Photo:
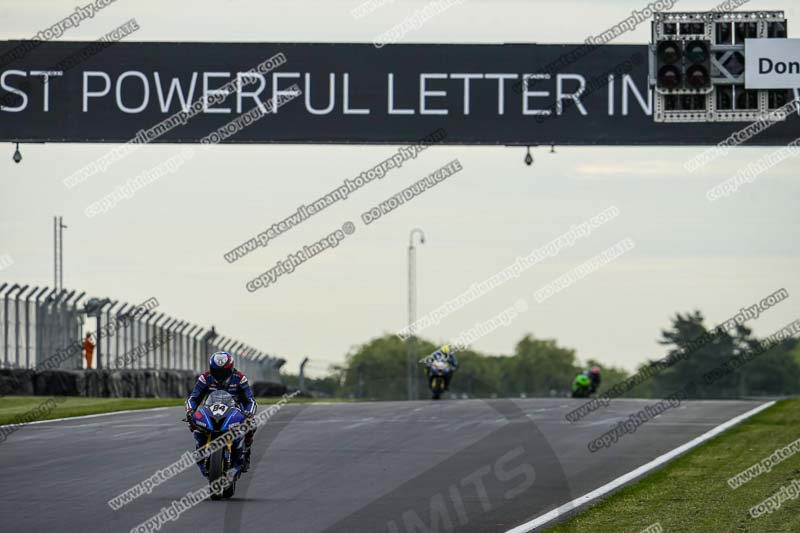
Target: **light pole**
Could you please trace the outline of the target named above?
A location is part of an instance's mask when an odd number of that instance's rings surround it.
[[[63,218],[59,216],[54,218],[54,285],[57,290],[63,290],[63,229],[68,228],[63,223]]]
[[[409,401],[417,398],[416,383],[417,365],[415,353],[415,347],[414,326],[416,319],[416,249],[414,243],[415,234],[419,236],[419,244],[425,244],[425,234],[420,228],[415,228],[411,230],[409,237],[408,258],[408,322],[410,335],[407,340],[407,392]]]

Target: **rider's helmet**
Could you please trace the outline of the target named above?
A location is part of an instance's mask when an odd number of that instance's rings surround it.
[[[591,375],[599,377],[600,375],[600,368],[597,366],[595,366],[590,369],[590,373]]]
[[[449,345],[443,345],[436,351],[431,354],[430,359],[433,361],[441,360],[442,361],[448,361],[450,358],[450,349]]]
[[[579,374],[576,378],[576,384],[580,387],[589,387],[591,383],[589,378],[584,374]]]
[[[217,381],[223,384],[233,376],[234,366],[233,358],[229,352],[220,351],[213,354],[210,359],[210,375]]]

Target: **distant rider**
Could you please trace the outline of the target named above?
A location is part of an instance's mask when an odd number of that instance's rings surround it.
[[[572,398],[583,398],[588,397],[591,393],[591,380],[586,374],[582,372],[576,376],[573,382],[572,387]]]
[[[199,375],[193,390],[186,402],[186,414],[196,442],[196,450],[204,445],[203,433],[193,427],[192,422],[194,412],[208,394],[213,391],[221,390],[229,392],[238,403],[245,417],[252,417],[256,414],[257,404],[246,376],[234,368],[234,360],[230,353],[221,351],[213,354],[210,358],[210,369]],[[252,442],[256,429],[247,433],[244,438],[245,450],[242,472],[246,472],[249,468]],[[198,464],[203,475],[207,477],[204,464],[200,462]]]
[[[576,376],[574,381],[572,383],[572,398],[585,398],[590,395],[595,393],[600,385],[600,367],[593,366],[590,370],[585,370]]]
[[[598,366],[593,366],[591,369],[586,371],[585,374],[590,380],[591,383],[590,388],[590,393],[592,394],[596,392],[601,382],[600,369]]]
[[[457,359],[455,355],[452,351],[449,345],[443,345],[442,347],[432,353],[425,359],[425,363],[428,374],[428,380],[432,379],[431,372],[431,362],[435,360],[443,360],[449,363],[452,369],[452,371],[443,376],[445,381],[445,390],[448,390],[451,379],[458,367]]]

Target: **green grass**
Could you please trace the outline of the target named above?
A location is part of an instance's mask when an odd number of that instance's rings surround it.
[[[0,425],[17,422],[16,417],[31,412],[36,409],[39,415],[34,420],[42,420],[135,409],[144,409],[168,406],[180,406],[184,401],[180,399],[167,399],[145,398],[140,399],[120,398],[57,397],[39,396],[7,396],[0,401]],[[56,401],[47,403],[51,398]]]
[[[108,398],[74,397],[22,396],[7,396],[0,401],[0,425],[15,423],[18,416],[36,411],[38,416],[27,421],[52,419],[128,410],[182,406],[186,400],[179,398]],[[340,402],[347,402],[351,400],[333,399],[293,398],[287,403]],[[257,398],[259,406],[267,406],[277,403],[281,397]],[[52,398],[56,399],[55,403],[47,401]]]
[[[800,452],[734,490],[729,487],[727,480],[800,437],[800,398],[782,401],[702,445],[636,484],[626,487],[587,511],[564,523],[548,530],[553,533],[585,531],[637,533],[655,523],[660,523],[665,532],[800,532],[800,499],[784,501],[779,509],[756,518],[750,518],[749,509],[777,492],[794,479],[800,479]]]

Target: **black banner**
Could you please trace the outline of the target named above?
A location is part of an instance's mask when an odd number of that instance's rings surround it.
[[[97,49],[97,43],[9,41],[0,44],[0,141],[93,142],[195,142],[282,143],[408,143],[440,128],[448,132],[443,144],[659,145],[715,145],[748,123],[659,124],[652,122],[652,99],[647,85],[648,53],[647,45],[475,45],[395,44],[379,49],[370,44],[242,43],[116,43]],[[800,117],[793,115],[752,138],[747,144],[780,146],[800,137]],[[522,77],[533,75],[526,87]]]

